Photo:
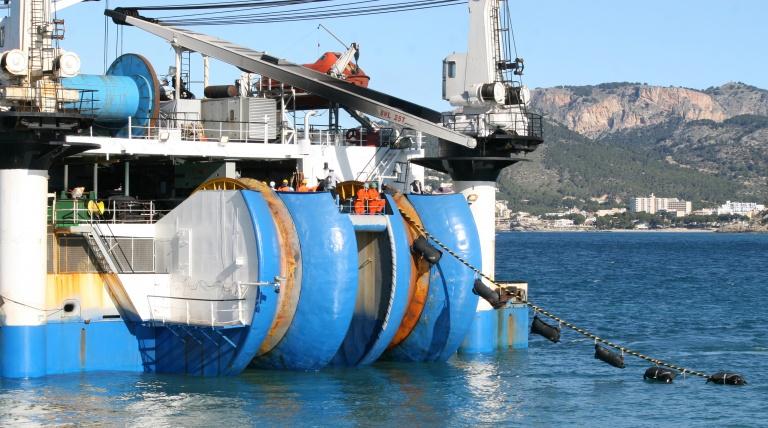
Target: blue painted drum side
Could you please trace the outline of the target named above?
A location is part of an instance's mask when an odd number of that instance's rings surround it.
[[[338,208],[328,193],[279,193],[292,217],[299,237],[302,257],[302,282],[300,299],[292,322],[280,343],[268,353],[254,359],[254,367],[302,370],[315,370],[326,366],[334,356],[343,341],[353,315],[357,291],[357,246],[353,226],[347,215],[339,213]]]
[[[475,276],[474,272],[444,251],[442,258],[430,271],[430,285],[426,303],[418,322],[408,337],[399,345],[386,354],[386,358],[402,361],[445,361],[456,352],[472,323],[476,310],[478,297],[472,292]],[[450,195],[409,195],[408,198],[418,213],[426,230],[474,266],[481,266],[481,251],[478,233],[466,200],[460,193]]]

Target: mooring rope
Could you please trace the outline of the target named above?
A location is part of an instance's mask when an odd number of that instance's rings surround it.
[[[709,380],[711,376],[703,372],[675,365],[660,359],[654,358],[605,339],[585,329],[579,327],[550,312],[531,302],[526,299],[524,303],[534,311],[552,319],[562,325],[586,337],[627,354],[634,356],[652,363],[658,366],[663,366],[680,372],[684,375],[688,374],[705,378]],[[500,285],[466,260],[426,230],[420,225],[403,210],[399,209],[400,213],[413,228],[425,237],[431,240],[448,253],[460,262],[485,279],[498,288]]]

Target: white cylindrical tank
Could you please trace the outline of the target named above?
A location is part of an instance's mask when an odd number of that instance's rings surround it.
[[[76,76],[80,73],[81,63],[79,56],[76,53],[64,51],[55,59],[55,68],[59,77],[72,77]]]
[[[492,181],[454,181],[454,191],[462,193],[470,204],[470,208],[477,227],[481,245],[482,262],[481,271],[490,278],[495,278],[495,221],[496,183]],[[483,299],[479,299],[478,307],[478,311],[492,309],[491,305]]]
[[[0,311],[0,323],[2,330],[0,343],[2,376],[13,377],[39,376],[45,373],[46,338],[44,328],[46,321],[47,232],[46,228],[48,175],[46,170],[0,169],[0,295],[4,298]]]
[[[23,76],[27,74],[28,60],[26,53],[18,49],[13,49],[0,54],[0,70],[4,74],[10,76]]]

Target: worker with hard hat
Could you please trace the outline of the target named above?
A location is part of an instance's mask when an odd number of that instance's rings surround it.
[[[286,192],[294,191],[294,190],[289,184],[289,183],[288,179],[283,179],[280,186],[277,189],[277,191]]]
[[[365,214],[367,210],[368,204],[368,195],[369,183],[366,182],[360,189],[358,189],[354,203],[354,214]]]
[[[378,183],[375,181],[371,181],[370,187],[367,191],[369,214],[378,214],[384,211],[385,201],[382,199],[378,190]]]

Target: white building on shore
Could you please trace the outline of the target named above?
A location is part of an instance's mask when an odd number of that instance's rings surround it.
[[[648,197],[636,197],[630,198],[630,212],[646,212],[652,214],[661,211],[672,212],[676,213],[677,218],[690,214],[692,211],[692,205],[690,201],[679,200],[678,198],[659,198],[652,194]]]
[[[717,215],[742,215],[750,218],[754,215],[766,209],[765,205],[749,202],[735,202],[727,201],[726,203],[717,208]]]

